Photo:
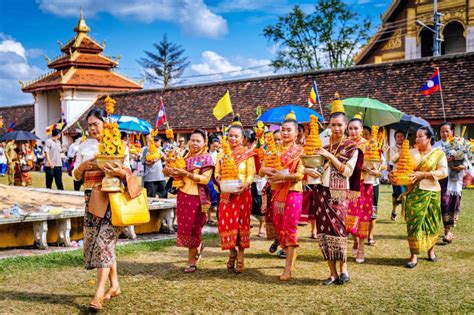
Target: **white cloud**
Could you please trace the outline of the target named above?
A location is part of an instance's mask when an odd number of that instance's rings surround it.
[[[101,12],[105,12],[121,19],[133,19],[148,23],[155,21],[164,21],[178,24],[185,32],[202,36],[214,38],[226,34],[228,30],[227,25],[227,21],[221,16],[216,14],[210,10],[202,0],[136,0],[132,1],[128,0],[103,0],[99,1],[87,0],[74,1],[68,0],[37,0],[39,6],[42,11],[51,13],[60,16],[78,16],[80,8],[82,6],[86,18],[93,16]]]
[[[8,105],[33,102],[31,94],[22,92],[18,80],[26,81],[31,80],[45,72],[44,70],[29,64],[27,58],[29,50],[26,50],[21,43],[17,41],[5,34],[0,33],[0,86],[2,87],[0,91],[0,105]]]
[[[204,51],[202,54],[202,63],[198,64],[192,64],[190,68],[197,73],[203,75],[219,73],[225,72],[229,72],[240,71],[243,67],[233,65],[224,57],[212,51]]]
[[[366,4],[371,2],[371,0],[358,0],[357,3],[359,5],[361,5]]]
[[[239,56],[233,57],[229,59],[213,51],[204,51],[201,56],[201,62],[190,66],[190,70],[184,76],[181,84],[201,83],[218,81],[222,80],[239,79],[255,77],[275,74],[274,70],[270,66],[271,60],[265,59],[258,59]]]

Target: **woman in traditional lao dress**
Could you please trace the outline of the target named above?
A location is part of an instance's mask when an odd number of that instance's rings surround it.
[[[452,242],[454,236],[451,230],[457,224],[459,217],[459,210],[460,208],[464,174],[468,164],[465,160],[462,164],[450,166],[449,163],[448,177],[439,181],[441,188],[441,208],[444,227],[444,233],[443,242],[448,244]],[[435,143],[434,147],[443,148],[442,144],[448,141],[449,137],[453,136],[452,123],[446,122],[440,125],[440,132],[441,140]]]
[[[359,263],[364,262],[364,240],[367,236],[373,209],[373,187],[372,183],[364,183],[364,178],[366,178],[368,174],[373,174],[374,170],[369,170],[362,168],[362,175],[360,179],[360,194],[358,198],[349,202],[346,218],[346,230],[353,235],[354,241],[352,252],[352,255],[356,257],[355,261]],[[362,137],[363,125],[360,114],[356,114],[353,119],[350,120],[348,125],[349,137],[360,150],[363,154],[366,148],[367,140]]]
[[[304,171],[312,177],[321,177],[323,183],[316,185],[314,192],[314,200],[316,211],[317,238],[325,260],[327,260],[330,272],[329,278],[323,282],[324,285],[341,284],[349,281],[349,276],[347,268],[347,241],[346,218],[347,208],[350,200],[359,196],[357,194],[360,190],[360,173],[362,165],[362,155],[355,143],[345,136],[345,131],[347,127],[347,121],[342,103],[336,94],[336,100],[333,100],[329,126],[331,130],[330,144],[320,149],[316,153],[324,156],[327,161],[322,175],[312,168]],[[340,277],[338,274],[336,265],[339,260],[340,266]]]
[[[230,255],[227,264],[227,268],[241,274],[244,270],[244,253],[245,249],[250,247],[250,219],[252,207],[252,197],[250,188],[256,174],[255,159],[254,160],[255,151],[247,149],[243,145],[244,135],[242,125],[237,115],[228,130],[228,142],[232,152],[232,156],[238,169],[238,176],[242,183],[239,193],[221,193],[220,197],[218,226],[221,242],[221,250],[230,250]],[[216,180],[220,183],[220,175],[223,151],[218,156],[215,174]]]
[[[426,127],[420,127],[416,134],[416,142],[417,148],[410,150],[415,167],[415,171],[411,177],[412,185],[408,187],[404,202],[405,216],[407,224],[408,241],[411,254],[410,261],[406,263],[406,268],[413,268],[417,266],[417,255],[423,252],[428,252],[428,261],[435,262],[438,260],[434,250],[434,246],[438,240],[439,228],[442,219],[440,203],[441,189],[440,185],[438,181],[448,176],[448,169],[446,156],[441,149],[432,147],[431,142],[433,136],[431,130]]]
[[[273,222],[280,245],[286,252],[286,261],[285,268],[279,280],[286,281],[290,279],[296,258],[296,249],[299,245],[297,239],[297,228],[298,222],[302,209],[303,196],[302,181],[304,174],[304,167],[301,162],[300,158],[303,152],[303,148],[295,143],[298,133],[296,118],[294,113],[290,113],[286,118],[282,125],[281,129],[282,147],[280,155],[280,159],[283,169],[288,169],[289,173],[286,175],[272,168],[263,165],[260,172],[260,176],[267,176],[270,182],[276,187],[272,192],[273,218]]]
[[[203,250],[202,239],[202,229],[206,222],[206,214],[211,205],[210,191],[208,185],[214,169],[214,164],[211,156],[206,152],[207,140],[207,135],[203,130],[197,129],[192,134],[188,143],[189,151],[185,157],[186,165],[185,169],[165,167],[164,173],[175,178],[182,178],[184,182],[183,186],[179,188],[177,196],[177,219],[178,223],[177,238],[177,247],[188,247],[188,262],[187,266],[184,270],[185,273],[191,273],[197,271],[197,264]]]
[[[84,179],[85,212],[84,223],[84,251],[85,269],[92,269],[97,268],[97,289],[94,297],[89,306],[92,310],[101,310],[103,302],[121,294],[119,286],[115,249],[117,239],[123,228],[113,226],[111,222],[111,212],[107,196],[100,193],[100,186],[106,173],[97,167],[95,157],[99,152],[98,148],[100,139],[100,135],[106,115],[105,111],[101,109],[92,109],[87,116],[87,129],[90,137],[79,146],[72,178],[77,181]],[[126,148],[124,166],[107,164],[105,172],[111,176],[126,179],[130,173],[129,164],[128,150]],[[111,287],[105,292],[105,286],[108,279]]]

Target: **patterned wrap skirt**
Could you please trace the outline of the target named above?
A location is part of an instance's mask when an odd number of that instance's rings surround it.
[[[250,248],[250,218],[252,207],[252,195],[250,189],[247,190],[239,194],[230,194],[228,198],[226,198],[225,194],[221,194],[221,201],[219,207],[219,215],[218,226],[220,237],[222,250],[227,250],[235,248],[237,246],[240,248]]]
[[[444,179],[439,181],[441,188],[441,209],[444,227],[449,228],[456,226],[458,222],[459,218],[461,199],[461,193],[448,193],[447,189],[449,178]]]
[[[265,224],[267,239],[268,240],[273,241],[277,238],[276,235],[275,228],[273,222],[273,208],[271,198],[272,200],[272,193],[270,185],[268,185],[268,186],[265,190],[264,188],[265,194],[263,197],[266,201]]]
[[[118,238],[122,231],[122,227],[116,227],[111,224],[111,211],[109,206],[105,214],[104,218],[97,217],[89,212],[89,203],[92,190],[86,189],[84,193],[85,199],[85,213],[83,230],[84,232],[84,253],[85,269],[103,268],[111,268],[116,260],[115,249]]]
[[[314,204],[316,208],[316,217],[317,237],[323,256],[325,260],[334,260],[347,261],[347,232],[345,223],[347,208],[347,201],[340,201],[331,197],[331,193],[328,187],[317,185],[314,189]]]
[[[178,247],[193,248],[198,248],[202,241],[202,229],[206,222],[206,213],[201,211],[200,199],[198,195],[193,195],[187,194],[179,190],[177,196],[177,207],[176,211],[178,227],[177,232],[177,238],[176,243]]]
[[[360,238],[366,238],[367,236],[371,218],[373,210],[373,200],[374,196],[373,191],[373,184],[362,184],[360,187],[360,196],[356,199],[349,202],[348,210],[346,217],[346,228],[349,233]]]
[[[404,204],[405,213],[405,217],[407,224],[408,239],[410,250],[412,254],[419,254],[423,252],[427,252],[430,248],[434,246],[438,240],[439,228],[441,221],[440,192],[422,190],[417,187],[407,194]]]
[[[273,222],[281,247],[284,248],[291,246],[298,247],[299,245],[297,241],[297,227],[302,208],[303,198],[303,192],[290,191],[288,194],[283,211],[281,213],[275,205],[273,207]]]

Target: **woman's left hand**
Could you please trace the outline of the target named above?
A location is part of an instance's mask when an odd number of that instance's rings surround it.
[[[272,174],[267,175],[268,179],[273,183],[282,182],[286,181],[285,176],[276,170],[274,170],[270,173]]]
[[[425,178],[425,173],[423,172],[417,171],[413,174],[412,174],[410,178],[412,183],[418,182],[419,181]]]
[[[375,176],[379,176],[380,172],[378,170],[374,169],[371,169],[367,170],[368,174]]]
[[[321,155],[326,158],[329,158],[330,154],[331,155],[327,150],[323,148],[320,148],[316,150],[315,153]]]
[[[184,169],[180,168],[172,168],[172,169],[171,173],[173,177],[181,177],[186,176],[188,172]]]
[[[115,177],[124,178],[126,175],[126,171],[124,167],[119,163],[118,162],[115,162],[111,163],[107,163],[104,167],[104,171],[108,176]]]

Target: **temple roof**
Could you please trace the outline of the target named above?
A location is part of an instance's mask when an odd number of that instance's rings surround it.
[[[144,88],[141,85],[117,73],[103,69],[92,69],[72,67],[65,71],[62,70],[53,72],[41,77],[35,81],[30,82],[22,86],[22,90],[25,92],[33,92],[45,90],[51,90],[65,88],[73,88],[99,90],[135,90]]]
[[[353,59],[355,64],[360,64],[377,43],[384,42],[381,38],[386,38],[390,36],[396,29],[392,24],[394,18],[407,3],[407,0],[393,0],[388,8],[381,17],[382,25],[378,29],[375,35],[369,39],[366,45],[362,47],[360,51],[355,55]]]
[[[110,70],[118,65],[118,57],[114,60],[100,54],[106,45],[102,46],[88,36],[89,28],[83,18],[81,10],[80,18],[74,30],[77,35],[62,47],[61,46],[62,55],[53,60],[48,62],[48,68],[55,70],[25,84],[20,82],[23,92],[31,92],[68,88],[86,89],[116,91],[126,91],[142,89],[142,85],[115,72]]]
[[[117,66],[118,62],[107,57],[99,54],[80,53],[76,51],[71,55],[67,54],[63,55],[48,63],[48,67],[51,69],[62,69],[67,68],[72,66],[81,67],[103,68],[108,69],[113,68]]]

